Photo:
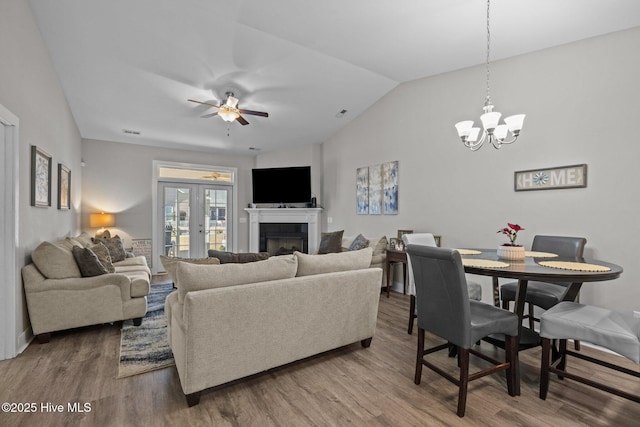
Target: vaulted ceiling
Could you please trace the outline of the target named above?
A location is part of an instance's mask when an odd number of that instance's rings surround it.
[[[249,149],[272,150],[303,144],[323,142],[400,83],[484,63],[486,51],[486,1],[480,0],[55,0],[29,0],[73,114],[83,138],[198,150],[223,150],[238,154],[256,154]],[[493,0],[491,7],[491,60],[496,60],[640,25],[640,0]],[[204,118],[199,117],[217,110],[186,101],[190,99],[219,103],[230,90],[240,99],[239,108],[269,112],[269,117],[244,116],[251,124],[226,123],[218,117]],[[348,111],[341,117],[335,117],[343,109]]]

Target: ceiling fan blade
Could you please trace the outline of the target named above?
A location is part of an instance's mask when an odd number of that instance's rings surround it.
[[[235,119],[242,125],[248,125],[249,123],[249,122],[245,120],[242,116],[239,116]]]
[[[188,99],[188,101],[196,103],[213,107],[217,108],[221,108],[217,105],[206,102],[197,101],[192,99]]]
[[[218,115],[218,112],[214,112],[212,113],[200,116],[202,118],[207,118],[212,117]]]
[[[251,110],[239,109],[239,112],[243,114],[260,116],[263,117],[269,117],[268,113],[264,112],[255,111]]]

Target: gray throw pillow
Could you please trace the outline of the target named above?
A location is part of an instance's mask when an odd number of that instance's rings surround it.
[[[362,234],[359,234],[354,240],[349,247],[350,252],[351,251],[363,249],[369,246],[369,240],[365,238]]]
[[[209,250],[207,255],[211,258],[216,258],[220,260],[220,264],[235,263],[244,263],[260,261],[268,259],[270,255],[268,252],[250,253],[238,253],[228,252],[213,250]]]
[[[80,270],[82,277],[91,277],[109,273],[108,272],[96,255],[90,248],[82,248],[78,246],[74,246],[71,250]]]
[[[321,233],[321,240],[318,251],[318,254],[337,253],[342,252],[342,246],[341,246],[344,230],[343,230],[333,232],[325,233]]]
[[[115,273],[115,268],[112,263],[110,254],[108,248],[101,242],[99,242],[89,247],[95,254],[99,260],[102,265],[104,266],[108,273]]]
[[[104,244],[107,248],[111,257],[111,261],[115,263],[116,262],[122,261],[126,258],[126,254],[123,241],[117,234],[116,236],[107,238],[93,238],[93,242],[96,243],[100,242]]]

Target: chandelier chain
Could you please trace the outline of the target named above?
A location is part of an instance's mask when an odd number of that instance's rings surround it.
[[[487,24],[487,38],[486,61],[486,96],[485,105],[491,104],[490,89],[490,69],[489,65],[490,59],[490,0],[487,0],[487,16],[486,20]]]

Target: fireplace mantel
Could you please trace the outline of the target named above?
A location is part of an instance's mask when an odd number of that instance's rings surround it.
[[[308,242],[309,254],[317,253],[320,241],[321,234],[320,229],[321,225],[320,218],[322,212],[322,208],[245,208],[245,211],[249,213],[249,234],[250,244],[249,248],[250,252],[259,252],[259,228],[260,223],[304,223],[308,224]]]

